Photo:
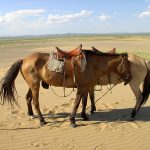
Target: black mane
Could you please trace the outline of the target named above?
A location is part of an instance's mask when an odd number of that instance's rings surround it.
[[[94,55],[103,56],[122,56],[120,55],[124,56],[128,56],[128,54],[126,53],[117,53],[111,54],[113,53],[107,53],[96,50],[97,51],[93,50],[88,50],[82,49],[82,52],[86,55],[90,54]]]

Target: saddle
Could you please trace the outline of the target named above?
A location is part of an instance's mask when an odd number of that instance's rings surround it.
[[[48,68],[52,71],[59,72],[63,73],[65,70],[65,64],[66,60],[71,60],[71,69],[73,72],[74,68],[74,64],[78,64],[79,67],[80,65],[81,71],[82,73],[85,70],[87,62],[84,54],[81,49],[82,47],[82,45],[79,46],[79,47],[70,51],[69,52],[65,51],[62,50],[57,47],[56,46],[57,52],[51,51],[49,59]]]
[[[79,46],[79,47],[70,51],[64,51],[60,49],[57,47],[56,46],[58,57],[61,58],[70,58],[78,56],[81,54],[82,54],[81,47],[82,49],[82,45]]]

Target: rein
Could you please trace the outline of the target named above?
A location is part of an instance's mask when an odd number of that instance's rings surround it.
[[[110,74],[109,73],[108,78],[110,86],[111,87],[106,89],[108,89],[102,96],[98,98],[95,102],[96,103],[101,99],[110,91],[115,87],[122,78],[120,77],[112,87],[111,84]],[[123,65],[123,71],[122,72],[126,71],[124,72],[128,73],[127,72],[124,65],[123,60],[123,59],[122,57],[121,65]],[[87,107],[86,110],[90,108],[91,106],[91,105]],[[99,79],[100,79],[100,78],[99,77]]]
[[[121,66],[122,65],[123,66],[123,70],[120,72],[123,73],[124,72],[129,75],[129,73],[127,71],[123,61],[124,61],[124,58],[122,58]],[[128,60],[127,58],[128,62],[130,61]]]
[[[122,74],[125,70],[126,74],[127,72],[124,65],[123,61],[123,57],[120,65],[124,66],[123,67],[123,70],[121,72]]]

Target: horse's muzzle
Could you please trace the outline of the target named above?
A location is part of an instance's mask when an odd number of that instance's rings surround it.
[[[126,85],[131,81],[132,77],[133,76],[129,75],[125,77],[124,80],[124,85]]]

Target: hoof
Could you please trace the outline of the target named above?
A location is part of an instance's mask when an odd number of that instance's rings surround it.
[[[72,128],[76,128],[77,126],[77,124],[73,123],[75,124],[70,124],[70,125]]]
[[[33,119],[37,118],[33,115],[30,115],[31,120],[32,119]]]
[[[40,125],[41,127],[47,124],[47,122],[43,121],[39,123],[41,124]]]
[[[135,121],[135,118],[130,118],[129,121],[131,122]]]
[[[83,119],[84,121],[88,121],[90,119],[88,117],[84,117]]]
[[[81,117],[83,118],[84,121],[90,120],[89,119],[85,113],[81,113]]]
[[[90,114],[94,114],[96,112],[92,110],[91,109]]]

